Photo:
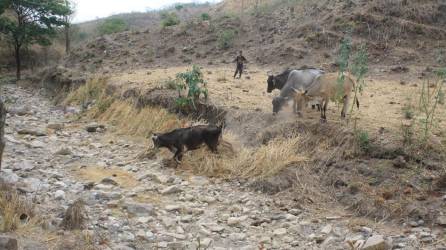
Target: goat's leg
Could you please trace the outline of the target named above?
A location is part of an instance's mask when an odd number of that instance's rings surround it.
[[[179,164],[181,164],[181,162],[183,154],[183,147],[181,146],[176,148],[178,149],[177,150],[174,156],[174,160]]]

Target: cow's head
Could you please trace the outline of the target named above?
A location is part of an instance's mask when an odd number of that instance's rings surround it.
[[[160,146],[160,141],[159,134],[155,133],[154,133],[151,138],[152,138],[153,143],[155,148],[159,148]]]
[[[273,115],[277,114],[281,109],[288,99],[289,98],[279,97],[275,97],[272,102],[273,106]]]
[[[268,72],[267,87],[267,92],[270,93],[275,89],[275,76],[273,74],[269,73]]]

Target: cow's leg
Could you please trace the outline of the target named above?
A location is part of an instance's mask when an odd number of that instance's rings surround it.
[[[218,152],[217,147],[218,149],[219,139],[220,136],[217,137],[213,137],[205,139],[205,143],[210,150],[214,153],[217,153]]]

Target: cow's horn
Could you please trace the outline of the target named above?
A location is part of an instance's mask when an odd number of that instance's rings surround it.
[[[272,71],[268,71],[267,74],[269,76],[273,76],[273,72]]]

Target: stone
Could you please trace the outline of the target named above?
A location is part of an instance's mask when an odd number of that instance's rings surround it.
[[[70,149],[68,148],[62,148],[55,152],[55,155],[64,155],[62,156],[72,155],[72,153]]]
[[[246,220],[248,218],[245,216],[241,216],[243,217],[232,217],[228,218],[227,223],[230,226],[235,226],[239,225],[242,221]]]
[[[398,157],[394,159],[393,164],[394,167],[397,168],[405,168],[407,167],[407,163],[404,157],[402,156],[398,156]]]
[[[107,178],[109,177],[102,179],[100,183],[103,184],[108,185],[119,186],[119,185],[116,181],[111,178]]]
[[[35,148],[45,148],[47,144],[44,143],[44,142],[37,140],[33,140],[29,145],[30,147]]]
[[[0,249],[3,250],[17,250],[18,248],[18,246],[17,239],[9,236],[0,235]]]
[[[277,236],[281,236],[287,234],[287,229],[285,228],[280,228],[278,229],[277,229],[273,231],[273,235]]]
[[[57,190],[54,194],[55,199],[58,200],[64,200],[65,198],[65,192],[62,190]]]
[[[181,210],[182,208],[181,206],[177,205],[167,205],[165,208],[165,210],[170,212],[177,211]]]
[[[331,233],[333,229],[331,225],[327,225],[321,229],[321,233],[327,235]]]
[[[19,164],[14,166],[13,169],[15,170],[30,171],[34,169],[35,167],[33,163],[34,162],[32,162],[28,160],[25,160],[19,163]]]
[[[58,131],[63,129],[64,128],[64,124],[60,123],[49,123],[47,126],[48,129],[50,129]]]
[[[192,185],[201,186],[205,186],[209,184],[210,182],[208,178],[207,177],[199,176],[194,176],[189,179],[189,180]]]
[[[38,137],[45,136],[48,134],[44,131],[36,128],[37,129],[20,129],[16,132],[20,135],[30,135]]]
[[[204,239],[200,241],[200,245],[205,248],[207,248],[212,244],[213,240],[214,239],[208,238],[204,238]]]
[[[148,204],[139,203],[133,202],[124,202],[126,203],[122,206],[126,209],[128,213],[139,216],[154,215],[155,215],[154,207],[152,205]]]
[[[233,233],[229,235],[229,239],[231,239],[233,241],[242,241],[246,239],[246,234],[242,233]]]
[[[440,216],[436,218],[438,219],[437,220],[436,223],[441,226],[445,227],[446,225],[446,216]]]
[[[42,186],[42,182],[39,179],[30,177],[31,178],[27,178],[23,179],[22,183],[25,185],[26,190],[30,193],[36,192],[40,190]]]
[[[20,177],[14,173],[13,173],[11,169],[2,169],[0,175],[0,179],[3,183],[8,184],[14,185],[15,184],[19,181]]]
[[[165,188],[160,191],[160,194],[167,195],[172,194],[179,193],[183,191],[180,187],[176,186],[170,186]]]
[[[91,123],[89,124],[85,127],[86,131],[90,133],[99,132],[105,129],[105,126],[97,123]]]
[[[362,249],[365,250],[387,250],[388,248],[385,241],[384,237],[381,235],[373,235],[373,236],[367,239]]]

